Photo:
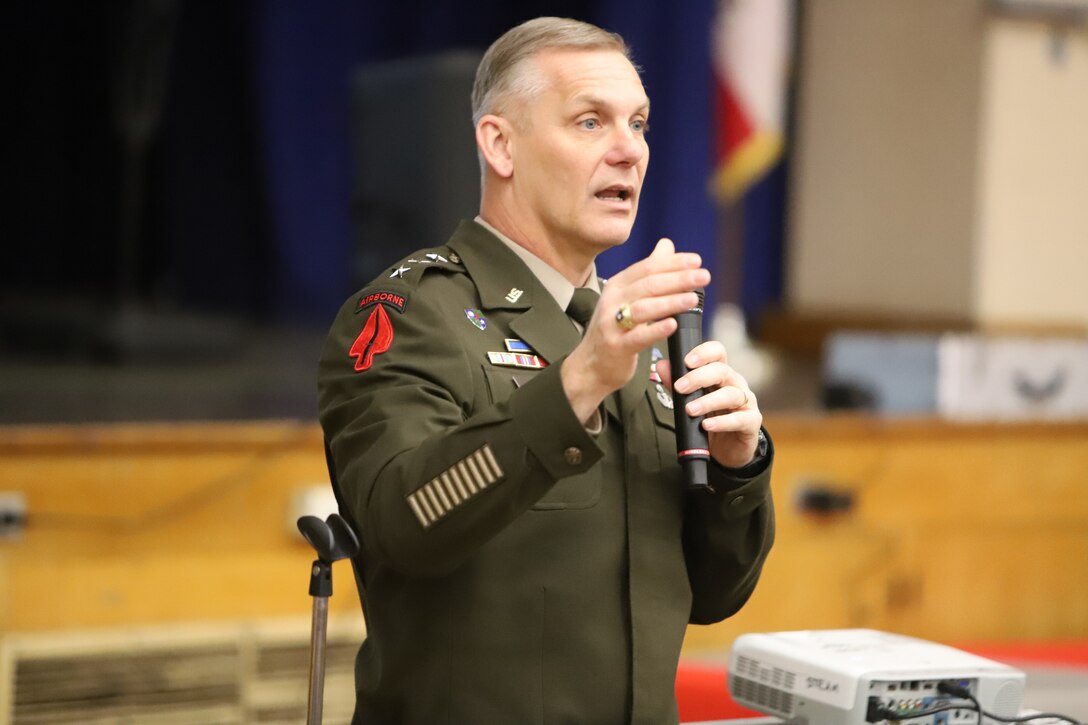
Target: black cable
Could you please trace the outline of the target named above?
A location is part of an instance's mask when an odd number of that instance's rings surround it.
[[[984,711],[981,713],[986,717],[1003,722],[1012,723],[1016,723],[1045,718],[1060,720],[1076,725],[1082,725],[1080,722],[1067,716],[1055,713],[1040,713],[1012,718],[1006,718],[993,715]]]
[[[982,716],[999,722],[1012,723],[1017,723],[1046,718],[1060,720],[1076,725],[1082,725],[1079,721],[1064,715],[1053,713],[1039,713],[1025,716],[1011,717],[999,716],[983,710],[979,701],[965,688],[948,681],[937,682],[937,690],[942,693],[970,700],[973,704],[973,708],[980,714],[980,724]]]
[[[979,724],[984,716],[997,722],[1018,723],[1041,719],[1052,719],[1064,721],[1076,725],[1083,725],[1079,721],[1064,715],[1053,713],[1040,713],[1015,717],[999,716],[983,710],[978,700],[965,688],[947,681],[937,683],[937,690],[941,693],[969,701],[970,705],[961,702],[942,705],[938,707],[921,710],[898,712],[880,704],[870,705],[868,721],[873,723],[877,719],[894,722],[930,716],[942,712],[961,709],[974,710],[979,714]]]
[[[925,710],[898,712],[889,708],[881,706],[875,708],[875,713],[880,716],[883,720],[894,721],[898,721],[922,717],[957,709],[974,709],[962,703],[953,703]]]
[[[888,708],[880,707],[875,710],[882,719],[895,722],[928,716],[942,712],[959,709],[966,709],[981,712],[982,716],[996,721],[1008,723],[1017,723],[1046,718],[1060,720],[1076,725],[1083,725],[1080,722],[1070,717],[1054,713],[1041,713],[1011,718],[996,715],[981,709],[978,703],[974,698],[970,696],[971,706],[963,703],[947,705],[926,710],[917,711],[897,712]]]

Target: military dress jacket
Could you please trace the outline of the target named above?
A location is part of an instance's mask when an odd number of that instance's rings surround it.
[[[687,623],[714,623],[736,612],[750,596],[773,540],[774,520],[769,485],[771,455],[753,471],[710,466],[714,494],[688,494],[676,460],[673,414],[653,371],[653,351],[642,353],[634,379],[606,401],[603,430],[592,435],[573,413],[560,382],[560,364],[581,338],[578,331],[524,263],[481,225],[465,221],[445,246],[423,250],[396,264],[347,301],[336,318],[319,364],[319,408],[334,486],[343,513],[360,534],[362,549],[353,561],[368,631],[356,661],[357,723],[676,723],[674,678]]]

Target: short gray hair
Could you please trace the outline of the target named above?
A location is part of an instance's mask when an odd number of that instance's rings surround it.
[[[483,57],[478,67],[472,92],[472,119],[474,127],[485,114],[509,110],[502,107],[504,101],[513,96],[530,96],[541,91],[545,82],[527,61],[539,52],[551,49],[615,50],[631,61],[629,49],[621,36],[585,22],[566,18],[540,17],[523,23],[506,32],[492,44]]]

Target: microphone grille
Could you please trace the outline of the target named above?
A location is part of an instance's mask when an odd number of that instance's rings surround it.
[[[705,295],[705,289],[697,289],[695,291],[697,295],[698,301],[695,308],[701,315],[704,311]]]

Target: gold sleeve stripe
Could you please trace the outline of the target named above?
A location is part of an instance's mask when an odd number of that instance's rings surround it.
[[[440,517],[440,513],[436,508],[432,506],[425,493],[417,490],[416,495],[417,500],[423,508],[432,524]]]
[[[462,502],[463,498],[454,487],[448,471],[442,473],[437,479],[442,485],[452,503],[451,508],[457,506]]]
[[[415,493],[407,497],[408,502],[414,513],[421,524],[425,528],[429,527],[430,523],[429,520],[415,499]]]
[[[500,467],[489,446],[484,446],[481,450],[483,459],[488,463],[493,477],[496,480],[502,477],[502,472]]]
[[[485,445],[457,462],[406,497],[408,505],[419,522],[426,529],[465,503],[475,495],[502,479],[505,475],[489,445]]]
[[[486,485],[491,485],[498,479],[493,474],[486,462],[481,449],[473,453],[470,459],[474,467],[478,469],[484,480]]]
[[[463,460],[454,464],[453,469],[457,471],[462,477],[472,494],[478,493],[482,488],[478,484],[475,478],[470,476],[470,473]]]
[[[444,474],[448,474],[456,487],[463,501],[470,498],[472,494],[460,477],[459,473],[454,469],[450,467]]]
[[[431,509],[429,504],[421,494],[418,491],[410,497],[421,510],[426,521],[426,525],[429,526],[436,518],[434,513]]]
[[[428,501],[436,514],[435,519],[439,518],[445,514],[445,511],[436,497],[430,484],[428,484],[422,489],[422,493],[427,497],[424,500]]]
[[[479,469],[476,462],[476,452],[467,457],[464,461],[465,465],[468,467],[481,490],[486,488],[491,482],[488,477],[484,476]]]
[[[479,453],[478,451],[466,458],[465,462],[476,477],[478,478],[481,488],[487,488],[493,481],[489,475],[483,472],[479,465]]]
[[[428,489],[434,491],[441,503],[444,512],[447,512],[453,508],[453,505],[447,496],[443,488],[440,480],[437,478],[431,481],[428,485]]]
[[[486,461],[482,451],[478,451],[473,454],[472,459],[475,465],[480,471],[489,485],[493,483],[497,480]]]

